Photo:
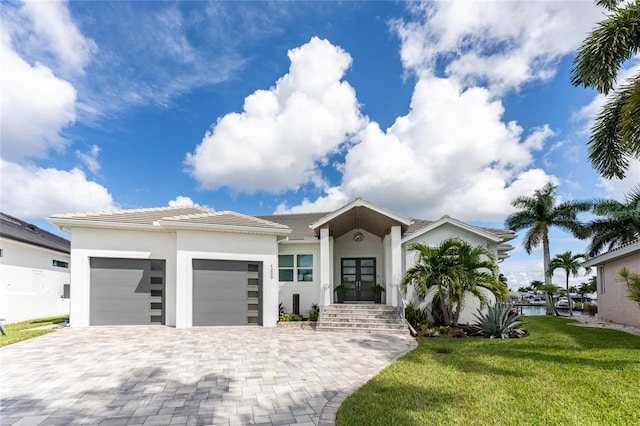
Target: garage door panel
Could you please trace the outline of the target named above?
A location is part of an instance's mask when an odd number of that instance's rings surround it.
[[[153,261],[155,270],[152,270],[152,261],[144,259],[91,258],[90,263],[91,268],[90,277],[90,325],[141,325],[163,322],[164,268],[164,261]],[[152,284],[152,279],[162,284]],[[156,290],[152,296],[151,289]]]
[[[258,316],[258,297],[248,298],[250,288],[253,295],[259,294],[259,274],[255,262],[222,261],[214,260],[193,260],[193,325],[197,326],[208,325],[243,325],[259,323]]]

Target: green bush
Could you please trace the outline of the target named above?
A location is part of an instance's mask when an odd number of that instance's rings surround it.
[[[588,303],[585,303],[583,306],[583,312],[584,312],[590,315],[594,315],[598,312],[597,305]]]
[[[428,318],[428,310],[418,308],[412,304],[408,304],[405,309],[405,318],[409,324],[411,324],[414,328],[418,329],[421,325],[426,324],[430,326],[430,322]]]
[[[279,321],[283,322],[287,322],[292,321],[292,317],[291,314],[282,312],[284,313],[280,313],[279,320]]]
[[[488,305],[486,314],[482,312],[478,309],[478,314],[473,314],[478,321],[472,326],[477,330],[477,334],[492,338],[499,338],[520,337],[525,333],[518,328],[525,323],[519,320],[521,316],[514,311],[509,304],[499,302],[494,305]]]
[[[439,327],[439,333],[442,334],[449,334],[451,331],[451,327],[449,326],[443,326]]]

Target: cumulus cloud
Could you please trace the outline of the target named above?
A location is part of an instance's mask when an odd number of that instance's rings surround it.
[[[177,196],[175,200],[170,200],[168,204],[170,207],[187,206],[195,205],[195,204],[190,197],[184,196]]]
[[[0,202],[3,211],[24,219],[47,217],[52,214],[83,211],[108,210],[116,208],[113,198],[106,188],[95,182],[88,181],[84,173],[76,168],[69,171],[58,170],[53,168],[41,168],[33,166],[25,166],[15,163],[0,160],[0,173],[2,177],[0,184]]]
[[[61,131],[75,121],[75,111],[76,91],[70,83],[55,76],[51,70],[42,64],[30,65],[14,52],[5,42],[4,36],[0,49],[0,60],[3,64],[0,79],[1,96],[0,101],[1,111],[2,155],[3,159],[14,160],[30,157],[46,157],[49,149],[62,150],[69,142],[60,135]]]
[[[555,76],[557,62],[561,56],[571,52],[581,43],[595,21],[602,18],[602,10],[595,5],[582,2],[512,2],[448,1],[418,3],[413,7],[415,19],[409,22],[397,21],[393,25],[402,42],[401,57],[405,67],[420,76],[443,75],[453,78],[467,86],[486,85],[494,94],[517,88],[528,81],[549,79]]]
[[[319,165],[325,164],[329,155],[342,149],[350,136],[362,127],[364,120],[361,116],[354,89],[342,79],[351,62],[351,57],[344,50],[314,36],[307,44],[287,52],[291,62],[289,72],[281,78],[269,90],[257,90],[245,99],[242,113],[231,113],[219,119],[194,152],[186,155],[185,163],[189,172],[204,189],[216,189],[222,187],[229,187],[236,191],[251,193],[260,190],[275,192],[297,189],[301,185],[312,183],[321,185],[323,180],[318,169]]]
[[[520,195],[529,194],[554,178],[538,168],[532,168],[533,158],[532,152],[542,148],[546,139],[555,134],[548,126],[540,126],[525,137],[522,129],[516,122],[503,122],[504,107],[501,102],[492,99],[488,90],[483,88],[464,89],[452,80],[436,78],[424,78],[417,83],[408,114],[399,118],[384,132],[373,121],[357,135],[357,143],[349,149],[344,161],[342,183],[314,201],[305,200],[300,206],[279,205],[279,211],[310,211],[329,210],[359,196],[417,217],[430,218],[448,214],[461,219],[502,220],[511,209],[511,200]]]

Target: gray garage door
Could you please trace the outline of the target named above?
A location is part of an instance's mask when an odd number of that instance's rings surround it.
[[[262,266],[260,262],[221,261],[216,260],[195,260],[193,262],[193,326],[235,325],[262,324],[261,305],[261,275]]]
[[[165,268],[165,260],[94,258],[90,258],[91,269],[90,276],[90,325],[133,325],[164,324]]]

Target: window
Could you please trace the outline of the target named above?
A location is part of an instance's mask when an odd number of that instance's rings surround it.
[[[63,284],[63,293],[62,298],[67,299],[71,298],[70,297],[70,284]]]
[[[53,259],[53,266],[64,268],[68,268],[68,262],[61,261]]]
[[[313,254],[289,254],[287,255],[278,255],[279,281],[284,282],[313,282]]]

